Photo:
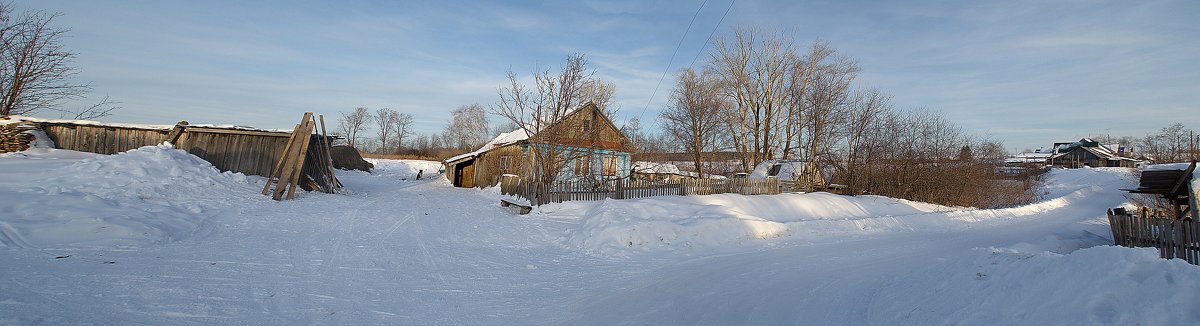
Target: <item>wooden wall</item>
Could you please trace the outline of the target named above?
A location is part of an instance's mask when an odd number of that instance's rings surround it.
[[[240,172],[249,175],[268,176],[284,150],[291,133],[280,132],[243,131],[239,130],[200,128],[190,127],[185,129],[177,143],[176,147],[206,160],[222,171]]]
[[[53,140],[57,148],[101,154],[114,154],[149,145],[159,144],[166,140],[169,130],[144,129],[88,125],[60,124],[38,124],[43,131]]]
[[[500,148],[496,148],[481,154],[475,161],[475,185],[481,187],[485,187],[497,184],[502,174],[514,174],[523,176],[527,176],[529,170],[524,152],[519,144],[511,144]],[[503,156],[509,157],[510,163],[510,169],[502,171],[500,161]]]
[[[290,136],[290,132],[274,132],[198,127],[184,127],[176,144],[176,148],[186,151],[210,162],[219,170],[237,172],[251,175],[268,176],[273,166],[278,160]],[[39,125],[55,143],[57,148],[102,154],[114,154],[146,146],[158,145],[167,140],[172,130],[56,123],[43,123]]]

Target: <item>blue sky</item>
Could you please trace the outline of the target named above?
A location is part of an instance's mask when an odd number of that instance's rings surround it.
[[[387,107],[414,115],[419,133],[441,131],[452,108],[472,103],[493,104],[508,68],[526,76],[538,65],[555,69],[569,52],[586,53],[598,75],[617,84],[616,98],[621,120],[638,117],[651,125],[674,83],[669,74],[655,92],[660,76],[691,64],[703,65],[710,49],[704,47],[710,33],[728,34],[734,26],[790,30],[801,45],[820,37],[858,61],[863,70],[857,84],[891,92],[899,109],[923,107],[940,112],[972,133],[996,138],[1015,151],[1100,134],[1140,136],[1176,121],[1200,130],[1200,23],[1200,1],[726,1],[438,1],[19,1],[15,3],[18,10],[38,9],[62,13],[58,26],[73,28],[65,45],[78,53],[79,80],[95,87],[89,98],[71,104],[80,108],[107,95],[124,107],[106,121],[169,124],[183,119],[196,123],[227,123],[269,128],[290,128],[305,110],[330,117],[358,106]],[[678,43],[678,53],[667,68]],[[728,16],[717,26],[728,7]]]

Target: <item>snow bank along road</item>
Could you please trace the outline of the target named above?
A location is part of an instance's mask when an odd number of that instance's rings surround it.
[[[953,208],[880,197],[845,197],[819,193],[753,197],[725,195],[566,203],[542,206],[529,215],[516,216],[499,208],[495,190],[455,189],[442,179],[412,180],[418,169],[437,170],[435,162],[378,160],[376,173],[340,172],[348,191],[340,195],[304,194],[294,201],[276,202],[258,194],[264,179],[216,171],[203,161],[164,145],[108,156],[42,149],[0,155],[0,324],[433,324],[620,324],[624,323],[843,324],[1200,324],[1200,269],[1182,262],[1157,259],[1154,250],[1111,247],[1103,209],[1126,203],[1118,188],[1130,186],[1128,171],[1105,169],[1054,171],[1041,191],[1046,200],[1028,206],[997,210]]]

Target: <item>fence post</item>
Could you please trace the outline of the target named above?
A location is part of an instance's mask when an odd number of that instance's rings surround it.
[[[1174,245],[1173,246],[1173,258],[1186,258],[1183,254],[1185,252],[1184,243],[1183,231],[1184,231],[1182,220],[1178,219],[1172,219],[1172,233]]]
[[[625,188],[623,183],[623,179],[616,179],[615,187],[616,193],[614,197],[616,199],[625,199]]]

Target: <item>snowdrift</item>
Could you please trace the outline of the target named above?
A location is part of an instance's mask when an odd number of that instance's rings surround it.
[[[843,196],[825,193],[785,194],[769,196],[749,196],[730,194],[703,196],[657,197],[631,200],[579,201],[547,205],[537,209],[540,215],[578,220],[583,225],[564,237],[568,244],[587,252],[605,255],[625,255],[637,252],[708,249],[783,237],[805,240],[835,236],[867,235],[888,232],[945,232],[966,229],[977,223],[990,223],[1017,218],[1041,216],[1051,211],[1085,220],[1104,216],[1105,209],[1122,205],[1125,197],[1117,188],[1128,187],[1132,181],[1129,171],[1124,169],[1080,169],[1076,170],[1056,170],[1047,175],[1046,185],[1041,191],[1044,201],[1020,207],[1001,209],[956,208],[877,196]],[[1071,250],[1087,246],[1082,243]]]
[[[12,169],[29,168],[29,180],[12,180],[25,183],[25,187],[7,187],[0,191],[4,201],[0,206],[0,246],[37,248],[88,247],[137,247],[174,241],[188,237],[209,217],[235,203],[255,199],[259,182],[239,173],[220,172],[208,162],[164,143],[158,146],[149,146],[114,155],[94,156],[60,168],[48,170],[20,162],[5,162],[4,167]],[[6,160],[35,162],[61,156],[78,156],[77,152],[42,149],[8,156]]]

